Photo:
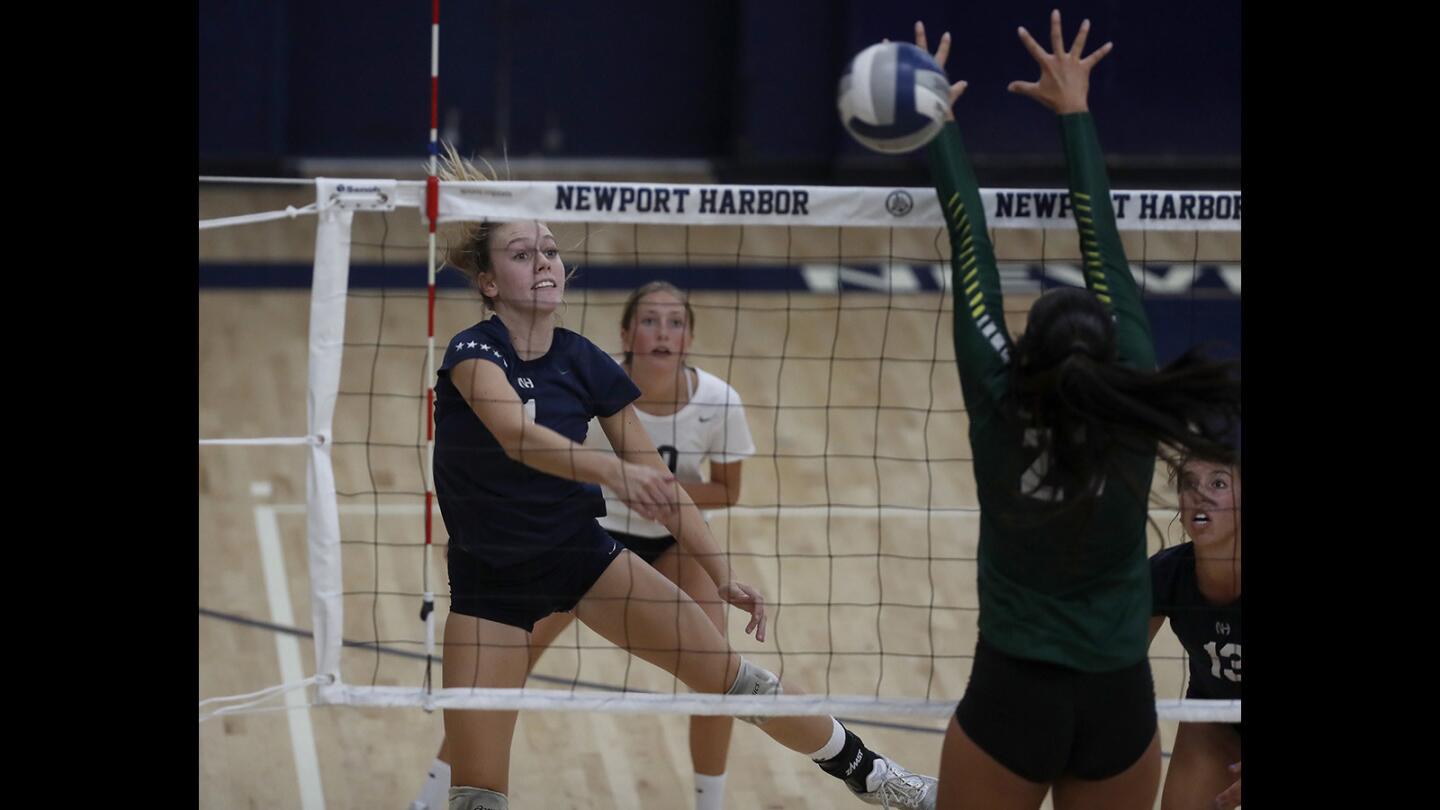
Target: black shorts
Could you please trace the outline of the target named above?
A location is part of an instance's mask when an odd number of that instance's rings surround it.
[[[1021,778],[1037,783],[1050,783],[1065,775],[1093,781],[1112,777],[1126,770],[1144,754],[1156,732],[1157,720],[1153,682],[1148,659],[1112,672],[1090,673],[1055,664],[1012,657],[981,640],[977,644],[973,669],[964,695],[955,712],[960,728],[984,751]]]
[[[448,548],[447,559],[452,611],[532,631],[535,622],[553,613],[570,611],[625,548],[611,537],[592,519],[571,538],[537,557],[511,566],[495,567],[452,543]]]
[[[616,532],[609,532],[610,536],[621,543],[652,567],[659,556],[677,544],[675,538],[669,535],[658,537],[646,537]]]

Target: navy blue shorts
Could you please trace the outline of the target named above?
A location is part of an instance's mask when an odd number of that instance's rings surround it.
[[[663,553],[676,545],[676,541],[672,536],[646,537],[617,532],[609,532],[610,536],[621,543],[647,563],[652,566]]]
[[[448,548],[447,559],[452,611],[532,631],[535,623],[553,613],[571,611],[625,547],[611,537],[592,519],[571,538],[536,557],[514,565],[497,567],[451,543]]]
[[[1116,776],[1134,764],[1146,750],[1158,728],[1153,682],[1148,659],[1142,658],[1137,664],[1110,672],[1089,673],[1056,664],[1012,657],[981,640],[977,644],[973,669],[965,693],[955,712],[960,728],[984,751],[1016,775],[1035,783],[1048,784],[1065,775],[1093,781]]]

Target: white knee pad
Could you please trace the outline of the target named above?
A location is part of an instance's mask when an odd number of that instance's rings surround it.
[[[505,795],[486,789],[462,786],[451,787],[449,791],[448,810],[508,810],[508,800]]]
[[[727,691],[728,695],[777,695],[782,693],[780,682],[777,676],[767,670],[741,658],[740,670],[734,685]],[[772,718],[764,716],[750,717],[736,716],[740,720],[758,726]]]

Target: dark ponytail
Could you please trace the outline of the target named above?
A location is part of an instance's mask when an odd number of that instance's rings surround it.
[[[1056,508],[1064,511],[1097,498],[1105,481],[1123,468],[1115,463],[1117,454],[1154,453],[1156,444],[1225,464],[1236,464],[1239,452],[1233,441],[1240,422],[1240,385],[1235,362],[1209,360],[1195,348],[1156,372],[1121,365],[1116,358],[1114,327],[1108,308],[1087,290],[1069,289],[1044,295],[1032,311],[1029,327],[1017,343],[1009,411],[1029,430],[1041,453],[1048,452],[1046,478],[1066,486],[1066,499]],[[1144,497],[1149,482],[1122,482]]]

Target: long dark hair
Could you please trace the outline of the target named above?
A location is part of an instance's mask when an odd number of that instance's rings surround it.
[[[1118,363],[1114,321],[1109,308],[1088,290],[1067,288],[1043,295],[1032,308],[1026,331],[1016,343],[1008,411],[1031,433],[1040,453],[1049,453],[1047,476],[1078,488],[1054,508],[1066,511],[1094,501],[1109,475],[1122,471],[1115,458],[1122,453],[1153,453],[1157,443],[1174,450],[1228,464],[1237,463],[1238,451],[1232,440],[1240,419],[1240,386],[1237,362],[1211,360],[1195,348],[1158,370],[1139,369]],[[1122,481],[1125,485],[1141,493],[1148,491],[1148,482]]]

